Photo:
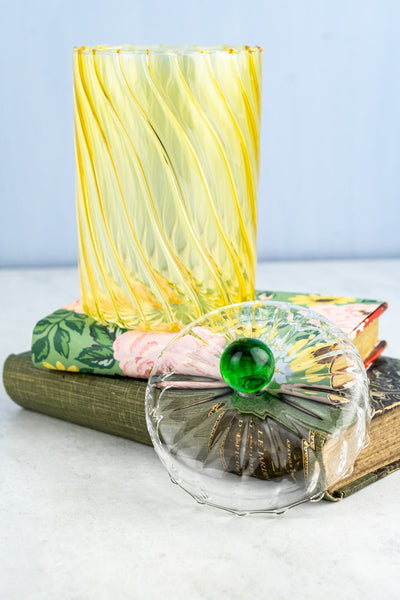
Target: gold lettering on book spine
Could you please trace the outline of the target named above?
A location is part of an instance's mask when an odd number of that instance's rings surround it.
[[[309,431],[309,437],[307,441],[303,437],[302,442],[303,467],[305,479],[308,479],[309,475],[309,452],[310,448],[313,452],[315,449],[315,431]]]
[[[235,460],[236,473],[241,474],[242,470],[240,462],[240,450],[241,446],[242,436],[243,423],[244,423],[243,419],[239,419],[238,424],[238,430],[235,435],[235,450],[234,454]]]
[[[208,450],[209,452],[213,444],[215,436],[215,434],[218,428],[220,422],[226,413],[226,411],[223,411],[217,418],[212,428],[211,432],[209,436],[208,445]]]
[[[253,452],[254,436],[254,424],[253,419],[251,419],[249,425],[249,469],[251,474],[253,475],[255,470],[255,457]]]
[[[209,417],[211,416],[223,407],[225,406],[224,403],[220,402],[216,404],[215,404],[209,411],[207,416]]]
[[[266,454],[265,447],[263,439],[263,432],[260,428],[257,431],[257,451],[260,468],[263,476],[266,480],[270,478],[268,470],[265,459]]]
[[[289,466],[289,471],[292,476],[296,473],[296,469],[294,467],[292,445],[289,439],[286,440],[286,441],[288,468]]]
[[[229,433],[229,428],[227,428],[224,432],[221,442],[220,447],[220,459],[224,469],[228,472],[228,465],[225,459],[225,445],[227,437]]]

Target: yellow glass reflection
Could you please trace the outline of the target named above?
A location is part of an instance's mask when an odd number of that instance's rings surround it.
[[[257,193],[259,166],[260,91],[261,83],[261,48],[238,47],[184,48],[120,46],[83,47],[74,50],[74,94],[80,279],[84,309],[95,318],[129,328],[176,330],[212,309],[253,298],[256,259]]]

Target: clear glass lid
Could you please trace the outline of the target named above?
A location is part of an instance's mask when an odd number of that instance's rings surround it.
[[[241,514],[256,512],[279,512],[307,500],[319,500],[325,492],[351,470],[356,457],[366,443],[370,417],[367,376],[361,357],[352,342],[331,322],[306,308],[284,303],[255,301],[224,307],[202,317],[183,330],[168,344],[155,363],[146,391],[146,414],[148,427],[155,449],[173,480],[199,501]]]

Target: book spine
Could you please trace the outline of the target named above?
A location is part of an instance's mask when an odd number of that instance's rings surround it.
[[[338,501],[351,495],[375,482],[400,469],[400,459],[381,467],[355,480],[332,491],[327,491],[324,496],[324,499],[330,501]]]
[[[97,430],[146,444],[152,444],[146,426],[144,404],[146,382],[129,378],[109,377],[104,375],[84,374],[71,374],[60,371],[47,371],[38,369],[33,365],[30,352],[18,355],[10,355],[4,364],[3,377],[5,389],[13,401],[24,408]],[[108,381],[105,386],[105,377]]]
[[[3,377],[6,390],[12,400],[24,408],[94,429],[146,444],[152,444],[145,421],[145,399],[146,381],[122,377],[76,373],[39,369],[32,363],[31,352],[9,356],[4,364]],[[271,418],[264,424],[255,418],[251,434],[245,436],[245,461],[238,466],[238,447],[242,442],[243,428],[223,427],[227,436],[221,436],[218,427],[221,417],[225,416],[232,422],[233,412],[225,409],[220,402],[211,408],[200,403],[193,406],[172,422],[177,431],[169,431],[169,437],[183,438],[179,443],[185,445],[188,436],[189,442],[187,452],[193,452],[197,460],[205,450],[204,460],[210,461],[215,453],[213,460],[229,473],[241,474],[243,468],[252,476],[262,479],[275,479],[287,475],[303,486],[304,474],[313,473],[315,460],[322,466],[322,450],[325,440],[315,433],[304,430],[305,439],[298,433],[292,433]],[[184,436],[181,431],[189,411],[197,423],[195,435]],[[171,400],[181,406],[181,394],[174,394]],[[279,452],[271,452],[271,438],[278,446]],[[191,391],[184,390],[185,398]],[[200,393],[197,389],[195,397]]]

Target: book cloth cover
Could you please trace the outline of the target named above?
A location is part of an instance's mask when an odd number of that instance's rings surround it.
[[[12,355],[7,359],[4,369],[4,384],[9,395],[17,403],[26,408],[143,443],[150,444],[145,420],[144,399],[146,384],[144,380],[128,378],[69,373],[37,369],[32,363],[30,352],[18,355]],[[326,495],[326,499],[335,500],[343,498],[394,471],[400,467],[400,360],[383,358],[377,361],[368,372],[375,414],[371,426],[371,443],[358,457],[364,464],[371,464],[370,470],[357,477],[357,461],[354,469],[353,478],[344,479],[336,488]],[[298,461],[304,460],[304,450],[311,441],[318,442],[320,451],[324,453],[324,431],[313,438],[314,432],[308,429],[305,422],[303,440],[294,440],[291,432],[287,432]],[[380,452],[383,441],[380,437],[380,423],[390,415],[392,427],[387,437],[384,453]],[[283,422],[280,427],[282,436],[286,430]],[[299,449],[295,453],[294,444]],[[376,465],[376,456],[380,462]]]
[[[100,322],[85,314],[79,300],[39,320],[34,328],[32,340],[32,355],[35,366],[43,368],[106,375],[118,375],[139,378],[148,378],[155,360],[168,342],[174,337],[175,333],[156,333],[137,330],[127,330]],[[385,342],[377,342],[378,318],[387,307],[386,303],[375,300],[368,300],[349,297],[332,297],[313,294],[302,294],[266,291],[260,291],[256,293],[256,299],[286,302],[308,307],[329,319],[342,329],[355,344],[367,366],[376,359],[385,347]]]

